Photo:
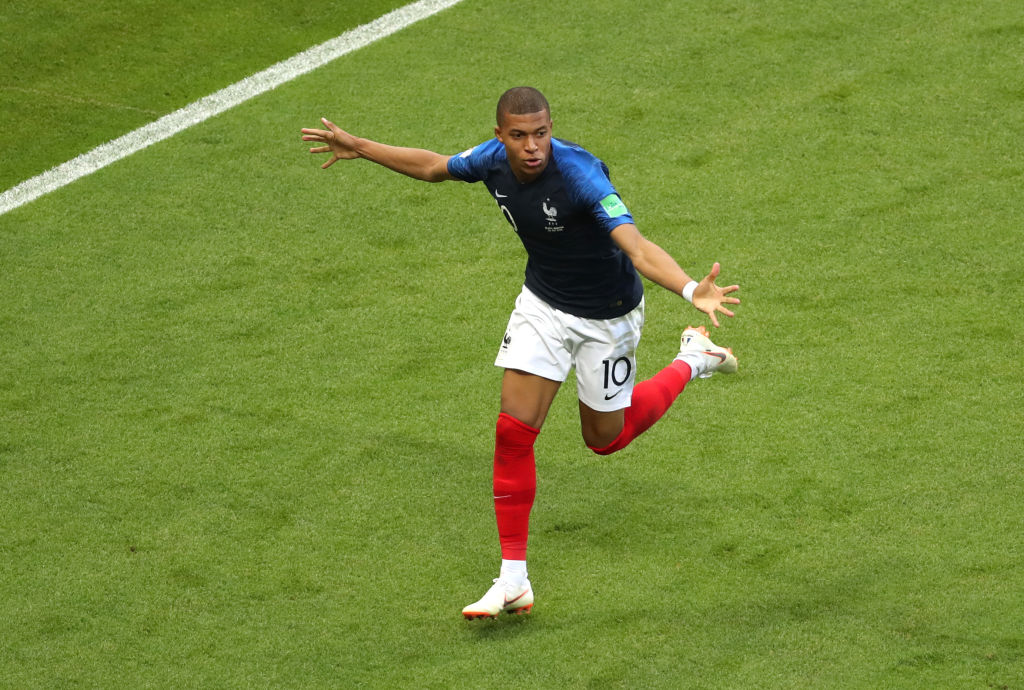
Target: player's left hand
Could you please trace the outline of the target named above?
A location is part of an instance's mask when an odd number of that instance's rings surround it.
[[[693,292],[693,305],[699,310],[707,314],[716,328],[720,326],[715,312],[720,312],[726,316],[733,317],[734,313],[723,305],[730,304],[740,304],[740,300],[735,297],[728,297],[729,294],[739,290],[738,284],[725,287],[718,286],[715,281],[720,272],[720,264],[715,261],[708,275],[703,278]]]

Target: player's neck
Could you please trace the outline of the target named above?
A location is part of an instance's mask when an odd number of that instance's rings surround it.
[[[539,170],[528,172],[518,170],[514,167],[510,166],[512,172],[517,181],[521,185],[526,185],[534,182],[541,178],[549,167],[550,162],[546,162]]]

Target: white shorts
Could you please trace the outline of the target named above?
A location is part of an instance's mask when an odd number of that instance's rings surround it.
[[[565,381],[571,369],[576,367],[577,393],[580,401],[597,411],[613,411],[630,406],[636,371],[636,352],[644,321],[644,301],[626,315],[611,319],[587,319],[571,315],[550,306],[524,287],[517,300],[495,362],[498,367],[523,371],[556,381]]]

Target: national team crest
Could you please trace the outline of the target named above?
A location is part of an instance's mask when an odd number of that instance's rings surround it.
[[[559,232],[564,230],[564,226],[558,225],[558,211],[556,207],[550,203],[550,199],[546,199],[542,205],[542,209],[546,217],[546,230],[549,232]]]

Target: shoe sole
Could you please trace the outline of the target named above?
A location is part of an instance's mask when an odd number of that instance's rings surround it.
[[[477,620],[483,618],[497,619],[501,612],[510,615],[522,615],[530,613],[533,606],[533,603],[525,606],[509,610],[503,610],[497,614],[492,614],[484,612],[463,612],[463,615],[466,620]]]

